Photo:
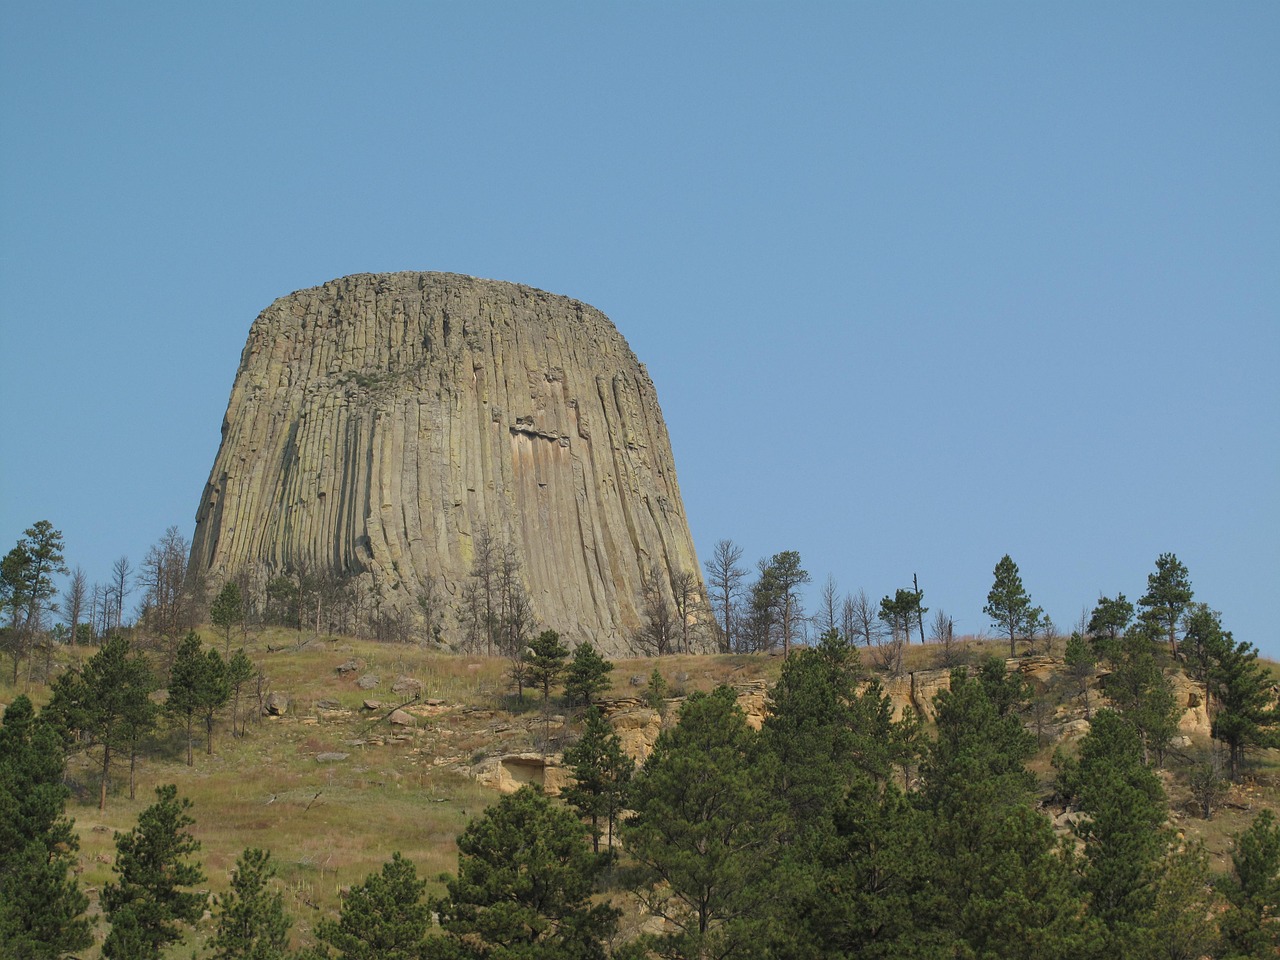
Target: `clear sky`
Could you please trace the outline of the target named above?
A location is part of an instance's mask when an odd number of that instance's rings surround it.
[[[612,318],[652,374],[672,437],[684,501],[701,560],[721,537],[736,540],[751,559],[796,549],[815,580],[879,598],[919,576],[926,603],[976,633],[996,561],[1011,554],[1032,597],[1065,629],[1102,593],[1138,598],[1160,552],[1174,551],[1233,633],[1280,657],[1280,3],[671,2],[255,3],[6,3],[0,6],[0,397],[0,545],[6,550],[35,519],[49,519],[65,533],[68,560],[101,581],[122,553],[137,562],[171,524],[189,536],[249,323],[275,298],[347,273],[437,269],[525,283],[592,303]]]

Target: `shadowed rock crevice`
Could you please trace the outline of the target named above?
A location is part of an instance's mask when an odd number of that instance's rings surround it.
[[[197,513],[191,559],[217,578],[251,562],[271,572],[302,569],[362,578],[394,606],[407,607],[427,577],[455,598],[471,568],[473,542],[483,531],[515,546],[538,621],[576,642],[590,639],[613,656],[625,652],[642,616],[643,574],[655,564],[669,575],[699,569],[680,498],[670,444],[652,381],[611,322],[592,306],[524,286],[435,272],[348,276],[277,300],[252,325],[226,412],[222,442]]]

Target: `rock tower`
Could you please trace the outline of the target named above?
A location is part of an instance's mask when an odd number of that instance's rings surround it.
[[[460,602],[482,535],[514,549],[537,623],[558,630],[573,643],[589,639],[613,656],[626,653],[645,614],[644,583],[656,569],[661,591],[670,598],[672,579],[699,570],[679,491],[670,442],[651,380],[611,321],[587,304],[520,285],[450,274],[408,272],[345,277],[277,300],[254,321],[241,359],[222,428],[222,441],[197,512],[191,563],[218,579],[248,566],[272,574],[303,570],[358,578],[387,604],[407,610],[429,580],[452,605]]]

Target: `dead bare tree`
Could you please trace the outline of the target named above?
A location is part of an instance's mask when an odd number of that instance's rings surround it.
[[[959,665],[963,657],[963,652],[960,644],[956,640],[954,628],[954,620],[941,609],[937,609],[931,621],[930,632],[930,640],[939,647],[939,664],[945,668],[951,668]]]
[[[77,635],[81,620],[85,615],[85,607],[88,600],[88,590],[87,577],[82,567],[76,566],[71,573],[69,581],[63,596],[63,607],[67,620],[69,631],[69,640],[72,646],[76,646],[78,639]]]
[[[818,609],[814,617],[814,623],[819,637],[834,631],[839,633],[841,629],[841,603],[836,582],[833,576],[828,574],[820,593]]]
[[[164,641],[171,647],[195,625],[197,600],[192,594],[188,568],[189,545],[176,526],[171,526],[149,550],[135,581],[145,589],[139,621],[147,632]]]
[[[857,594],[846,596],[841,608],[842,628],[851,643],[870,648],[877,646],[884,632],[877,605],[869,598],[864,589],[860,589]]]
[[[639,652],[650,655],[663,656],[671,653],[675,632],[675,619],[672,607],[663,588],[661,569],[655,563],[644,573],[642,588],[643,592],[642,625],[635,638],[635,644]]]
[[[482,529],[473,539],[474,548],[473,561],[470,576],[476,587],[483,612],[482,625],[482,634],[485,644],[486,655],[493,656],[498,629],[497,607],[499,601],[497,583],[501,558],[493,537],[487,529]]]
[[[114,604],[113,619],[110,629],[119,630],[123,625],[123,613],[125,599],[132,589],[131,581],[134,574],[134,570],[127,556],[123,555],[113,563],[111,586]]]
[[[697,577],[691,571],[681,571],[672,576],[672,596],[680,634],[682,651],[686,654],[691,653],[691,636],[696,624],[697,615],[696,608],[699,598]]]
[[[737,624],[735,614],[738,610],[743,586],[747,571],[739,566],[744,551],[731,540],[723,539],[716,543],[711,559],[706,562],[707,586],[713,609],[716,615],[719,629],[719,646],[722,653],[738,649]]]

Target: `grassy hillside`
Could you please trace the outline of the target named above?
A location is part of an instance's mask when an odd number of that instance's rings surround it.
[[[414,647],[339,639],[307,640],[290,631],[268,631],[252,639],[246,650],[265,675],[264,692],[285,694],[291,702],[286,716],[250,718],[243,736],[232,736],[228,720],[215,730],[211,754],[201,734],[192,766],[186,766],[183,733],[167,727],[150,742],[136,769],[137,796],[130,800],[127,756],[115,768],[106,811],[97,810],[96,756],[74,755],[68,767],[73,796],[69,809],[81,837],[80,879],[92,897],[111,876],[114,832],[130,829],[160,783],[176,783],[180,794],[191,799],[209,891],[225,891],[234,859],[247,847],[268,848],[279,866],[297,943],[307,942],[314,921],[337,910],[342,889],[364,879],[397,850],[414,862],[434,893],[442,889],[437,876],[456,867],[455,837],[497,794],[473,781],[467,770],[484,757],[533,750],[556,751],[573,730],[554,703],[545,713],[532,692],[522,705],[509,693],[502,659],[443,654]],[[1280,752],[1258,751],[1247,782],[1233,788],[1227,804],[1211,822],[1191,815],[1185,778],[1190,762],[1206,745],[1194,744],[1170,757],[1163,774],[1178,828],[1205,839],[1218,869],[1226,869],[1230,834],[1245,827],[1258,808],[1280,802]],[[614,667],[610,697],[640,697],[651,671],[658,668],[675,696],[730,683],[775,679],[782,663],[779,657],[725,655],[618,661]],[[385,717],[414,693],[391,690],[402,677],[422,683],[411,726],[395,726]],[[1082,710],[1068,684],[1049,681],[1039,690],[1059,716]],[[936,668],[937,650],[918,646],[908,650],[907,670]],[[0,701],[26,691],[38,705],[48,699],[48,688],[35,682],[29,690],[0,684]],[[1047,784],[1054,744],[1046,741],[1032,768]],[[1007,652],[1002,642],[972,640],[966,656]],[[197,947],[211,934],[207,920],[196,933]],[[64,661],[91,655],[92,650],[64,651]],[[378,677],[377,687],[361,689],[360,677]],[[189,956],[191,942],[173,956]],[[247,713],[257,714],[254,695]],[[353,660],[357,669],[338,670]]]

